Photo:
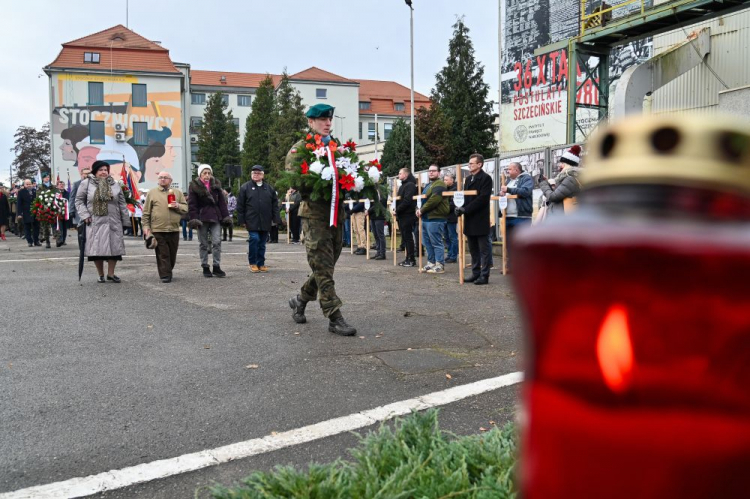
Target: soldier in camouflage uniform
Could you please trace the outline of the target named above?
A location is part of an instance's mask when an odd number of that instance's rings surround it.
[[[53,225],[46,221],[39,220],[41,237],[39,242],[46,241],[46,248],[51,248],[51,236],[57,240],[59,237],[58,231],[56,225]],[[50,174],[48,173],[44,173],[42,179],[42,183],[39,187],[37,195],[45,191],[51,191],[54,193],[58,192],[51,183]]]
[[[329,319],[329,332],[345,336],[355,335],[357,331],[345,321],[341,313],[342,302],[336,293],[333,276],[335,265],[342,251],[344,210],[343,205],[343,193],[339,193],[338,214],[339,225],[335,227],[329,226],[330,202],[322,200],[315,202],[310,200],[310,193],[300,186],[293,186],[298,190],[302,198],[298,215],[301,219],[308,262],[313,272],[303,285],[299,294],[288,301],[293,311],[293,320],[299,324],[306,323],[305,308],[308,302],[319,299],[324,316]],[[326,144],[331,140],[330,134],[334,108],[324,104],[317,104],[309,109],[306,114],[311,133],[320,134]],[[292,172],[301,162],[297,159],[297,151],[304,147],[304,140],[296,143],[287,154],[285,169]]]

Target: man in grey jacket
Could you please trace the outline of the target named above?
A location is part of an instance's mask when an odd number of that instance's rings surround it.
[[[520,163],[516,162],[511,162],[508,167],[508,175],[510,179],[506,185],[501,187],[500,192],[501,197],[507,194],[518,196],[516,199],[508,199],[506,211],[506,237],[508,240],[508,248],[513,247],[511,242],[515,228],[523,225],[530,224],[533,210],[533,191],[534,181],[532,177],[529,173],[524,171]]]

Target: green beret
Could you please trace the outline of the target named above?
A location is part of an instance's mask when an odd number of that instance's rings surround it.
[[[335,108],[329,105],[325,104],[316,104],[309,109],[306,113],[306,117],[311,119],[324,118],[333,118]]]

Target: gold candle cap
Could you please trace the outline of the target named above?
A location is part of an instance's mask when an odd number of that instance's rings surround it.
[[[692,113],[666,115],[642,115],[630,117],[601,128],[593,134],[586,147],[587,153],[581,175],[581,182],[584,189],[605,185],[626,184],[650,184],[688,186],[698,186],[741,192],[750,196],[750,123],[731,117],[719,115],[699,115]]]

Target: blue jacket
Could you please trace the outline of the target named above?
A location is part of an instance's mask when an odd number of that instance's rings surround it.
[[[515,200],[518,213],[517,217],[531,217],[533,210],[533,194],[534,180],[528,172],[522,172],[517,179],[518,182],[516,187],[509,187],[507,190],[509,194],[518,196],[519,197]]]

